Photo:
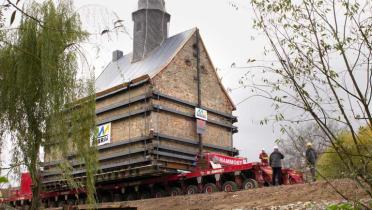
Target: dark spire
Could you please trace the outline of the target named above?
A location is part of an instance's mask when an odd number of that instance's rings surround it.
[[[164,0],[138,0],[138,10],[132,14],[132,17],[134,22],[133,53],[133,57],[132,62],[136,62],[141,60],[146,57],[149,53],[157,47],[161,45],[168,37],[168,24],[170,20],[170,15],[166,12],[165,8],[165,4]]]

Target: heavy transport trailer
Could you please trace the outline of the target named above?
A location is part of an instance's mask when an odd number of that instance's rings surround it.
[[[129,180],[121,179],[114,180],[107,182],[97,182],[97,201],[100,203],[126,201],[140,199],[154,198],[202,193],[211,193],[220,191],[231,192],[256,188],[271,185],[272,171],[270,167],[256,162],[249,162],[244,158],[239,158],[222,155],[214,153],[207,153],[196,158],[194,169],[191,171],[180,171],[176,174],[166,175],[155,177]],[[72,189],[60,191],[42,192],[41,197],[44,207],[60,207],[66,205],[73,205],[84,204],[86,200],[85,189]],[[20,209],[27,209],[30,204],[32,196],[31,191],[31,181],[29,176],[26,172],[22,177],[20,189],[12,192],[10,197],[1,199],[0,203],[7,204]],[[303,174],[292,169],[282,168],[283,178],[283,185],[292,184],[303,183]]]

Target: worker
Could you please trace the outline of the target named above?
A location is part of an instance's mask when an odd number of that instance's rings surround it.
[[[273,173],[272,176],[272,183],[274,186],[283,184],[282,183],[282,170],[281,172],[282,164],[282,160],[284,159],[284,155],[280,152],[277,146],[276,147],[275,145],[274,150],[270,155],[269,161],[272,168]]]
[[[268,164],[268,154],[266,153],[264,148],[263,148],[259,156],[259,160],[260,159],[263,166],[267,166]]]
[[[307,146],[306,155],[306,162],[310,169],[311,176],[313,181],[315,182],[316,180],[316,169],[315,167],[317,158],[317,154],[315,150],[312,145],[312,143],[308,142],[306,146]]]

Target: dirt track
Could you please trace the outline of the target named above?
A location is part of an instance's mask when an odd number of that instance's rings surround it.
[[[231,209],[250,209],[257,208],[270,209],[271,206],[278,206],[301,202],[316,201],[329,201],[342,200],[342,197],[336,193],[329,185],[323,182],[316,182],[318,183],[296,185],[265,188],[253,189],[255,190],[242,191],[231,193],[216,193],[208,195],[204,194],[186,196],[172,197],[126,202],[124,203],[130,206],[136,207],[140,210],[178,210]],[[332,183],[343,193],[352,198],[362,198],[366,196],[366,194],[350,181],[344,180],[337,180]]]

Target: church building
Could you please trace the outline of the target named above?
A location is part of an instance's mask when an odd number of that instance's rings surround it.
[[[180,170],[189,170],[194,166],[196,157],[201,154],[211,152],[234,156],[238,154],[237,150],[233,148],[233,134],[237,132],[237,128],[233,124],[238,120],[232,114],[236,107],[222,84],[197,28],[190,29],[172,36],[168,34],[171,17],[166,10],[164,0],[138,0],[138,10],[132,14],[134,24],[133,41],[133,52],[126,54],[119,50],[113,51],[112,60],[96,80],[96,118],[98,130],[99,170],[97,177],[97,182],[119,179],[130,179],[176,173]],[[54,160],[51,154],[45,154],[45,162],[43,176],[43,184],[51,190],[57,186],[61,176],[57,166],[58,161]],[[77,178],[84,177],[85,169],[81,163],[75,163],[72,175]]]

